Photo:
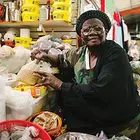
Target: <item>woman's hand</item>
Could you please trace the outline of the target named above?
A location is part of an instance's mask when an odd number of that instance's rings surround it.
[[[36,71],[35,73],[34,71],[34,75],[40,78],[40,83],[36,85],[39,86],[45,86],[49,85],[51,87],[55,89],[60,89],[61,86],[63,82],[52,74],[43,72]]]
[[[47,58],[47,53],[44,51],[39,50],[41,49],[36,48],[32,50],[31,53],[31,59],[33,60],[37,59],[38,62],[42,60],[45,61]]]
[[[46,62],[50,62],[52,65],[57,66],[59,65],[59,60],[58,55],[54,55],[48,54],[44,51],[41,50],[37,48],[36,48],[32,50],[31,55],[31,60],[35,60],[36,58],[37,62],[37,63],[41,61],[41,60]]]

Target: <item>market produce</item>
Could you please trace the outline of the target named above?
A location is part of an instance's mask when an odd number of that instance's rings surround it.
[[[30,50],[28,50],[22,47],[17,47],[13,48],[6,46],[2,46],[4,47],[0,48],[0,70],[1,68],[1,67],[5,67],[9,74],[10,73],[18,73],[22,66],[23,66],[27,63],[30,58]]]
[[[1,47],[0,50],[0,59],[4,59],[9,57],[15,54],[14,48],[13,50],[11,47],[5,45]]]
[[[5,95],[6,103],[6,119],[9,120],[24,120],[26,119],[32,114],[33,110],[33,99],[32,95],[29,92],[25,91],[27,92],[23,92],[16,90],[14,90],[10,87],[6,86],[5,88],[5,92],[6,96]]]
[[[134,81],[136,82],[138,88],[140,88],[140,61],[131,61],[130,63],[132,68]]]
[[[42,127],[44,130],[49,131],[54,129],[57,128],[58,125],[57,116],[54,116],[54,115],[47,112],[45,112],[41,114],[36,117],[33,122],[38,125]]]
[[[58,140],[101,140],[101,139],[95,136],[87,134],[81,133],[67,132],[69,133],[66,133],[62,135],[55,139]],[[103,139],[102,138],[102,140],[103,140]]]
[[[132,67],[133,72],[140,75],[140,61],[131,61],[130,63]]]
[[[125,136],[117,137],[114,136],[110,139],[108,140],[132,140],[130,139],[129,138]]]
[[[50,35],[46,35],[48,36],[44,36],[38,39],[36,43],[32,46],[32,53],[34,50],[34,55],[35,53],[35,52],[39,52],[39,55],[45,55],[43,54],[45,51],[46,55],[47,53],[55,55],[56,53],[56,55],[60,54],[65,53],[69,50],[71,49],[71,45],[67,43],[63,43],[61,39],[55,37]]]
[[[13,126],[10,131],[6,131],[5,129],[5,131],[1,131],[0,134],[0,140],[41,140],[43,139],[39,138],[39,131],[34,127],[33,126],[29,127],[17,126]]]
[[[50,73],[52,73],[51,65],[48,63],[40,61],[38,64],[35,59],[34,61],[32,61],[27,64],[23,66],[17,75],[17,80],[22,82],[28,85],[35,85],[38,81],[38,76],[37,78],[34,74],[35,71],[40,71]]]
[[[63,40],[67,40],[72,39],[71,36],[67,35],[62,35],[61,38]]]

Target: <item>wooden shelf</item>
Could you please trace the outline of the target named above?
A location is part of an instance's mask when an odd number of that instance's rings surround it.
[[[23,22],[0,22],[0,27],[7,27],[5,28],[12,27],[39,27],[39,24],[41,24],[44,26],[42,27],[55,28],[59,28],[63,27],[72,28],[73,27],[72,24],[68,23],[64,21],[50,20],[48,21],[37,21]]]

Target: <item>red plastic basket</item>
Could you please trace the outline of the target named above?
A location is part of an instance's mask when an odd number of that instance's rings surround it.
[[[7,120],[9,121],[1,122],[0,123],[0,131],[1,131],[5,130],[10,131],[11,127],[12,127],[16,125],[17,126],[21,126],[28,127],[33,126],[39,130],[39,137],[43,140],[51,140],[51,139],[47,132],[37,125],[33,123],[27,121],[21,120]]]

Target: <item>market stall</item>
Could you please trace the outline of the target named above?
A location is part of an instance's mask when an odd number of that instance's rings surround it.
[[[12,1],[4,0],[0,3],[0,77],[0,140],[49,140],[53,139],[60,140],[66,139],[85,140],[108,140],[108,136],[102,132],[96,136],[87,134],[70,132],[71,133],[66,133],[67,127],[63,112],[58,103],[57,90],[55,90],[46,84],[47,85],[41,85],[41,79],[35,75],[35,72],[40,71],[39,72],[52,74],[57,77],[61,77],[65,81],[71,78],[70,69],[65,69],[62,73],[58,66],[51,63],[51,62],[40,59],[39,61],[31,57],[31,51],[36,51],[40,50],[38,57],[39,58],[45,53],[53,55],[65,54],[74,47],[81,47],[82,42],[80,37],[76,33],[75,27],[77,16],[88,10],[100,10],[107,13],[112,22],[112,27],[107,38],[115,41],[122,46],[122,48],[128,51],[127,44],[128,38],[127,34],[128,34],[127,26],[122,18],[117,11],[114,10],[113,15],[106,8],[104,0],[99,1],[99,0],[92,1],[88,0],[83,1],[73,0],[17,0]],[[128,140],[130,139],[124,136],[120,137],[114,137],[109,140]]]

